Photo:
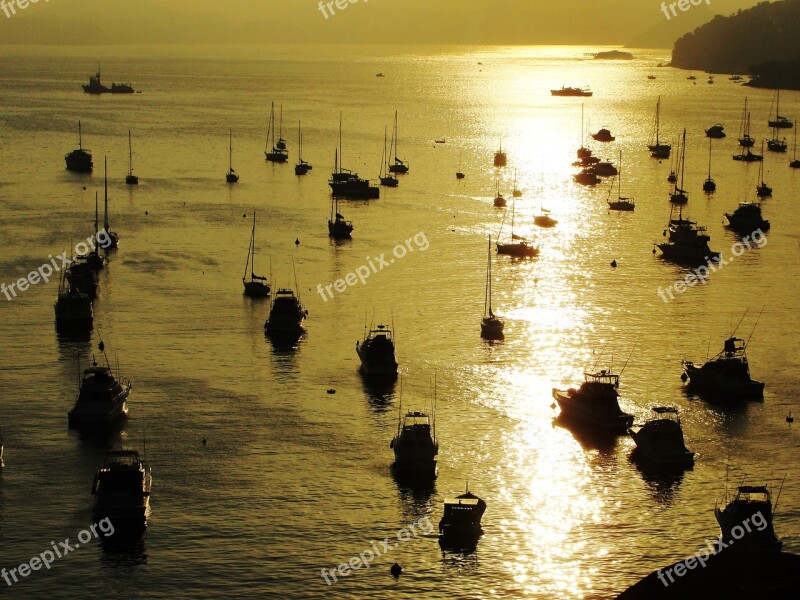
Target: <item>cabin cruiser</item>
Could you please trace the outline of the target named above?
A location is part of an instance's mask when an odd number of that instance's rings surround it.
[[[633,425],[633,416],[622,411],[618,402],[619,395],[617,391],[619,384],[619,375],[604,369],[596,373],[584,372],[584,380],[579,389],[570,388],[566,390],[553,389],[552,394],[561,409],[561,414],[566,418],[582,421],[599,428],[624,431]]]
[[[364,376],[396,379],[398,372],[398,364],[395,357],[395,348],[392,331],[387,325],[378,324],[376,328],[368,331],[364,340],[356,343],[356,351],[361,361],[361,370]]]
[[[698,365],[690,361],[683,360],[684,373],[682,377],[684,381],[688,380],[690,385],[700,391],[736,399],[763,400],[764,383],[752,379],[750,375],[745,340],[731,336],[725,341],[723,350],[713,358],[704,364]]]
[[[741,235],[747,235],[757,230],[766,231],[770,229],[770,221],[763,219],[760,203],[752,202],[742,202],[739,206],[733,213],[725,213],[725,216],[729,223],[729,227]]]
[[[601,180],[596,173],[592,167],[588,167],[590,168],[585,168],[579,173],[573,176],[576,183],[583,185],[593,186],[601,182]]]
[[[660,406],[651,408],[656,417],[647,422],[636,430],[632,428],[627,431],[633,439],[639,453],[650,462],[662,465],[691,465],[694,461],[694,453],[688,450],[685,445],[683,432],[677,408]]]
[[[93,312],[91,298],[88,294],[81,291],[67,280],[66,275],[62,273],[57,300],[54,306],[57,329],[80,328],[92,329],[93,324]]]
[[[718,261],[721,253],[712,251],[708,245],[710,237],[706,232],[706,227],[698,226],[696,222],[682,218],[682,205],[678,219],[670,218],[668,230],[669,234],[668,241],[657,245],[663,254],[664,258],[678,262],[701,263],[707,261]]]
[[[720,124],[716,124],[711,127],[705,131],[707,137],[716,139],[720,139],[726,137],[726,135],[724,132],[724,126]]]
[[[398,473],[424,475],[435,477],[437,472],[436,457],[438,453],[438,442],[435,436],[435,424],[431,424],[431,417],[423,412],[415,411],[408,411],[402,421],[398,420],[398,429],[390,445],[394,452],[395,457],[394,470]]]
[[[140,458],[139,453],[134,450],[115,450],[107,453],[103,464],[94,477],[92,492],[94,499],[93,515],[96,523],[108,517],[115,529],[145,528],[150,511],[149,505],[152,483],[151,471]]]
[[[291,289],[281,288],[276,291],[268,318],[265,323],[265,332],[270,335],[300,335],[303,331],[302,322],[309,313],[304,308],[299,299]]]
[[[721,540],[730,550],[756,552],[781,552],[782,541],[776,537],[773,527],[773,508],[770,491],[767,486],[742,486],[737,487],[732,497],[728,493],[715,505],[715,515],[721,529]],[[738,537],[732,533],[737,528],[743,532]]]
[[[482,531],[481,526],[481,519],[487,507],[485,501],[470,492],[467,485],[465,493],[454,498],[445,500],[443,515],[439,523],[439,532],[442,539],[449,539],[454,541],[461,540],[467,541],[476,539]]]
[[[106,93],[117,94],[132,94],[135,90],[130,84],[124,83],[112,83],[110,88],[102,84],[101,79],[101,73],[99,68],[95,75],[89,77],[89,84],[81,86],[85,93],[94,94],[102,94]]]
[[[615,141],[616,138],[611,134],[610,130],[606,128],[602,128],[596,133],[591,135],[594,140],[604,142],[610,142]]]
[[[561,86],[563,87],[560,89],[551,89],[551,96],[568,96],[587,97],[591,97],[594,93],[588,88],[581,88]]]
[[[76,403],[68,415],[69,428],[76,428],[107,427],[127,413],[126,401],[131,389],[131,384],[127,379],[114,376],[106,358],[107,366],[99,366],[94,359],[92,366],[84,370],[79,393]]]

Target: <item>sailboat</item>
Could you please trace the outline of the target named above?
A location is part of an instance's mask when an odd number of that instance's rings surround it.
[[[574,166],[587,167],[599,163],[600,159],[597,157],[593,156],[593,152],[588,146],[588,139],[586,136],[586,131],[584,128],[584,106],[582,103],[581,110],[581,124],[580,141],[581,145],[576,153],[578,160],[572,163]]]
[[[786,152],[788,148],[788,145],[785,138],[781,139],[778,139],[777,127],[773,127],[773,134],[772,139],[767,141],[767,147],[769,151],[778,152]]]
[[[404,174],[409,171],[408,165],[397,156],[398,152],[398,112],[395,111],[394,127],[393,131],[392,142],[390,146],[390,155],[393,149],[394,161],[388,168],[389,172]]]
[[[246,296],[259,298],[269,296],[270,292],[270,287],[266,277],[257,275],[254,272],[255,268],[254,264],[255,258],[255,242],[256,214],[254,210],[253,223],[245,268],[242,280],[244,287],[244,293]],[[249,272],[249,280],[248,277],[248,270]]]
[[[520,197],[522,196],[522,192],[517,187],[517,171],[515,167],[513,185],[512,196],[515,197]]]
[[[749,148],[755,145],[755,139],[750,136],[750,114],[748,110],[748,97],[745,98],[744,106],[740,128],[738,143],[742,148]]]
[[[108,204],[108,189],[107,166],[107,157],[104,157],[104,229],[107,240],[107,245],[103,248],[106,250],[117,248],[119,240],[119,235],[115,232],[110,231],[109,227]]]
[[[512,212],[511,239],[510,243],[505,244],[497,243],[496,248],[498,254],[502,254],[520,257],[533,257],[539,255],[539,249],[531,245],[525,238],[514,233],[515,213],[515,202],[512,201]]]
[[[265,150],[264,152],[266,160],[270,162],[285,163],[288,159],[288,153],[285,142],[280,136],[276,145],[275,136],[274,101],[271,105],[270,121],[268,125],[267,138],[265,144]],[[270,138],[271,136],[272,150],[269,150]],[[281,118],[282,121],[282,113]]]
[[[459,155],[459,167],[457,172],[456,173],[456,178],[458,179],[462,179],[466,176],[465,175],[462,171],[462,153],[460,150]]]
[[[494,199],[494,206],[500,208],[507,206],[507,202],[500,192],[499,187],[499,177],[496,183],[496,196]]]
[[[485,298],[484,315],[481,321],[481,337],[490,340],[499,340],[504,338],[504,322],[493,314],[492,305],[492,289],[491,266],[491,237],[489,237],[489,241],[487,261],[487,270],[485,294]]]
[[[302,155],[302,139],[301,124],[298,120],[298,162],[295,168],[295,174],[299,176],[307,174],[307,172],[313,168],[309,163],[303,160]]]
[[[713,193],[716,189],[716,185],[715,181],[711,178],[711,162],[712,146],[711,139],[709,139],[709,150],[708,173],[708,177],[703,184],[703,190],[707,193]]]
[[[232,166],[232,130],[229,130],[229,170],[226,175],[226,183],[235,183],[239,181],[239,176],[234,170]]]
[[[684,127],[682,142],[679,152],[679,157],[680,161],[678,165],[680,184],[676,181],[674,185],[673,191],[670,195],[670,202],[674,204],[686,204],[688,200],[687,192],[684,188],[685,164],[686,138],[686,130]]]
[[[397,177],[390,174],[387,153],[387,129],[385,125],[383,152],[381,162],[381,167],[379,177],[382,186],[391,187],[396,187],[399,185],[399,181]]]
[[[506,153],[502,149],[502,141],[501,139],[499,151],[497,150],[494,155],[494,159],[493,163],[495,167],[505,167],[507,163],[507,157]]]
[[[334,167],[329,184],[333,196],[354,199],[378,199],[380,196],[380,188],[377,186],[370,186],[369,180],[360,178],[358,174],[343,167],[342,152],[342,118],[340,112],[340,121],[338,142],[339,146],[335,154]]]
[[[328,225],[329,237],[336,239],[347,239],[351,238],[351,233],[354,227],[353,228],[352,222],[346,221],[342,215],[338,211],[338,197],[334,196],[331,199],[331,215],[328,221]]]
[[[131,132],[129,129],[129,172],[126,178],[126,184],[131,185],[138,185],[139,181],[139,177],[133,174],[132,151]]]
[[[794,149],[793,154],[794,152],[793,159],[789,165],[792,168],[800,168],[800,161],[797,157],[797,128],[795,122],[794,141]]]
[[[540,213],[534,216],[534,225],[545,228],[550,228],[555,226],[558,222],[558,221],[550,216],[550,210],[543,208],[543,199],[545,186],[544,185],[544,179],[543,164],[542,167],[541,185],[540,194]]]
[[[759,177],[760,183],[757,187],[757,195],[760,197],[768,197],[772,195],[772,188],[767,185],[764,181],[763,170],[763,160],[759,165]],[[763,152],[763,140],[762,142],[762,154]]]
[[[671,170],[666,180],[670,183],[675,183],[677,180],[677,173],[676,175],[678,152],[675,156],[675,160],[674,164],[671,159]]]
[[[615,201],[611,201],[610,198],[611,191],[613,187],[609,190],[609,198],[606,200],[610,210],[623,211],[633,211],[635,208],[635,204],[632,198],[621,197],[621,185],[622,163],[622,152],[620,151],[619,159],[620,161],[620,166],[619,173],[617,177],[618,181],[618,199]]]
[[[91,152],[87,149],[83,149],[82,144],[82,137],[81,124],[80,120],[78,124],[79,130],[79,148],[65,155],[66,169],[74,172],[89,173],[93,171],[93,164]]]
[[[660,129],[660,95],[657,102],[657,105],[653,128],[654,134],[651,138],[648,148],[650,150],[652,158],[663,159],[669,158],[672,146],[665,144],[661,144],[659,139]]]
[[[793,122],[789,119],[780,115],[780,89],[778,89],[776,93],[776,115],[774,120],[770,119],[768,122],[769,126],[775,128],[793,128]]]

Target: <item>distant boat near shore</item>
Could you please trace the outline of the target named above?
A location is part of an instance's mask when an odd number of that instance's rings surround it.
[[[568,87],[562,86],[562,89],[550,89],[552,96],[568,97],[572,96],[577,97],[591,97],[594,93],[588,88],[582,88]]]
[[[102,84],[101,79],[101,73],[99,68],[95,75],[90,76],[88,84],[82,86],[84,92],[91,94],[103,94],[107,93],[116,94],[131,94],[135,93],[134,87],[127,83],[112,83],[110,88]]]
[[[595,53],[593,55],[595,59],[602,60],[630,60],[634,59],[634,55],[628,52],[621,51],[615,50],[607,51]]]

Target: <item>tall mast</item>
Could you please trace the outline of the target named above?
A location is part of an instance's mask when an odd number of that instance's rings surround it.
[[[132,167],[132,149],[131,132],[129,128],[129,175],[132,175],[133,172]]]
[[[712,149],[711,138],[709,138],[709,149],[708,170],[708,178],[711,179],[711,155]]]
[[[622,151],[620,150],[619,154],[619,158],[620,166],[618,174],[618,198],[621,199],[621,186],[622,164]]]
[[[108,233],[109,224],[108,219],[108,194],[107,171],[107,157],[104,156],[104,230]],[[96,227],[97,230],[97,224]]]
[[[394,131],[395,129],[394,138],[394,152],[395,156],[394,157],[395,161],[397,160],[398,148],[399,137],[398,126],[398,112],[396,109],[395,114],[395,118]]]
[[[94,226],[95,232],[95,238],[97,237],[98,229],[98,194],[96,191],[95,214]]]
[[[301,123],[302,122],[298,121],[298,150],[299,164],[302,164],[302,146],[301,127]]]
[[[683,136],[681,154],[681,190],[685,189],[684,188],[685,163],[686,138],[686,130],[684,127]]]
[[[229,170],[232,170],[232,130],[233,129],[229,130]]]
[[[81,122],[79,119],[79,149],[83,150],[82,149],[82,137],[81,126]]]
[[[342,151],[342,113],[340,110],[339,136],[339,153],[338,151],[340,170],[343,169],[342,164],[343,166]]]
[[[656,144],[658,147],[659,143],[660,123],[660,95],[657,102],[656,119]]]

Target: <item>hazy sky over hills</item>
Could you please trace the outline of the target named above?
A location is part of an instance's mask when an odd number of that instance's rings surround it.
[[[343,9],[338,9],[326,19],[318,8],[317,0],[70,0],[41,1],[8,18],[0,11],[0,43],[58,43],[223,43],[238,42],[459,43],[557,44],[561,43],[622,44],[665,19],[660,0],[359,0]],[[688,10],[724,14],[755,5],[757,0],[710,0]],[[684,18],[681,12],[672,20]]]

